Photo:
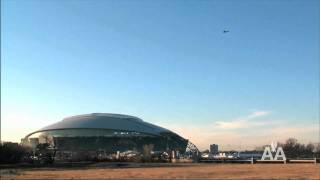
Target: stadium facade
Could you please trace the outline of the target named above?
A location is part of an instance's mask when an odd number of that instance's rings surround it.
[[[47,143],[52,147],[57,150],[58,154],[56,154],[62,158],[71,158],[77,154],[82,157],[86,154],[85,156],[99,156],[129,151],[138,152],[143,152],[146,146],[154,152],[168,152],[169,156],[172,151],[179,152],[182,154],[186,152],[190,143],[188,140],[169,130],[146,122],[139,118],[132,116],[119,114],[99,113],[92,113],[94,114],[89,114],[74,116],[66,118],[61,121],[43,128],[37,131],[31,133],[21,140],[23,144],[34,148],[39,144]]]

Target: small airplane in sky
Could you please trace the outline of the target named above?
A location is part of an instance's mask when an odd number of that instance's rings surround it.
[[[228,30],[223,30],[223,33],[228,33],[230,31]]]

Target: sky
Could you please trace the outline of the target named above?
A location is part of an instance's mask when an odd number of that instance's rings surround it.
[[[19,141],[27,134],[72,115],[102,112],[133,115],[176,132],[191,141],[201,149],[209,148],[209,144],[216,143],[223,149],[250,149],[275,141],[283,141],[291,136],[304,143],[319,142],[320,90],[319,34],[320,30],[320,2],[316,0],[259,0],[226,1],[218,0],[186,0],[161,0],[157,1],[137,0],[106,1],[98,0],[27,0],[2,0],[1,5],[1,141]]]

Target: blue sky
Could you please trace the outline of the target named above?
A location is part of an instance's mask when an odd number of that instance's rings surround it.
[[[320,2],[315,0],[301,1],[256,1],[171,1],[167,0],[155,1],[105,1],[99,0],[39,1],[25,1],[3,0],[1,8],[1,131],[2,140],[19,141],[25,134],[68,116],[96,112],[108,112],[135,115],[147,121],[167,127],[190,139],[199,146],[205,148],[210,143],[218,143],[226,148],[239,148],[233,145],[241,140],[244,147],[252,147],[257,144],[271,140],[282,140],[292,135],[305,142],[319,141],[319,43]],[[225,29],[229,29],[229,33],[221,33]]]

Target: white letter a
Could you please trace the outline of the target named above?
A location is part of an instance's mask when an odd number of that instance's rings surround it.
[[[269,158],[269,160],[273,160],[272,154],[270,148],[271,147],[265,147],[265,149],[261,160],[266,160],[266,158]]]
[[[282,148],[283,147],[278,147],[276,154],[274,158],[275,160],[279,160],[279,158],[283,158],[281,159],[285,161],[286,159],[284,152]]]

